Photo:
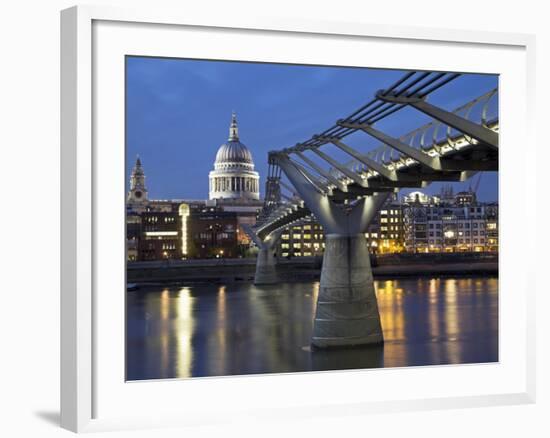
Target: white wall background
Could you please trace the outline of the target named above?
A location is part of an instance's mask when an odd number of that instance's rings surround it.
[[[0,10],[0,187],[0,435],[8,437],[44,437],[70,435],[58,428],[59,380],[59,17],[59,10],[74,5],[72,1],[59,0],[4,1]],[[544,213],[548,183],[543,180],[543,165],[548,162],[550,145],[543,141],[543,131],[548,123],[550,95],[546,81],[550,76],[550,31],[545,3],[528,0],[507,3],[500,0],[463,0],[451,3],[438,0],[368,2],[364,0],[314,1],[280,0],[267,2],[238,0],[224,1],[203,2],[203,7],[233,14],[270,15],[316,19],[350,21],[533,33],[537,34],[538,121],[541,126],[539,137],[541,154],[533,168],[538,167],[539,185],[538,227],[542,234],[547,226]],[[547,278],[541,274],[538,287],[538,400],[537,405],[396,414],[286,422],[266,428],[260,424],[234,425],[221,430],[210,427],[183,431],[171,430],[112,433],[108,436],[257,436],[375,436],[439,437],[526,436],[536,437],[550,436],[549,416],[550,410],[549,360],[548,288],[541,282]],[[199,1],[183,1],[155,0],[155,7],[201,8]],[[153,1],[95,1],[99,4],[150,6]],[[547,267],[544,257],[532,258],[542,274]],[[548,247],[548,237],[540,234],[539,247]]]

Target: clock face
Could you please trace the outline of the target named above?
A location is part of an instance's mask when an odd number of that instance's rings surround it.
[[[140,199],[142,195],[142,192],[140,191],[135,191],[134,196],[138,199]]]

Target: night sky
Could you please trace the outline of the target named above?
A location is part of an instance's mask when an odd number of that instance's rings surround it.
[[[136,156],[140,155],[144,170],[150,199],[208,199],[208,173],[212,169],[217,150],[227,139],[232,110],[236,111],[239,125],[240,140],[251,150],[257,170],[260,174],[262,196],[267,172],[267,152],[291,146],[321,132],[369,101],[377,90],[388,87],[403,75],[404,71],[341,67],[328,67],[131,57],[127,57],[126,90],[127,95],[126,118],[127,176],[131,172]],[[429,102],[451,110],[497,86],[498,76],[469,74],[462,76],[429,96]],[[431,120],[411,107],[404,109],[378,123],[377,128],[397,137]],[[478,200],[495,202],[498,198],[498,175],[494,172],[483,172],[478,191]],[[379,144],[366,135],[354,134],[345,142],[365,152]],[[475,181],[453,184],[455,191],[465,190],[478,180],[475,176]],[[430,193],[439,193],[440,184],[433,184],[423,191]],[[401,195],[412,190],[402,190]]]

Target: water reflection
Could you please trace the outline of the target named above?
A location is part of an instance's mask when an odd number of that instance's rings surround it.
[[[192,340],[195,324],[193,314],[193,309],[195,298],[191,296],[190,288],[183,288],[178,291],[176,303],[177,303],[176,323],[173,335],[176,337],[177,347],[177,355],[176,372],[179,377],[192,377],[191,369],[192,349]]]
[[[148,288],[127,294],[127,379],[132,380],[142,379],[306,371],[458,363],[489,362],[498,360],[498,280],[494,278],[463,278],[459,279],[411,279],[375,281],[385,343],[383,347],[321,351],[311,351],[309,344],[320,282],[302,283],[288,283],[267,287],[256,287],[250,284],[198,285],[180,288]]]

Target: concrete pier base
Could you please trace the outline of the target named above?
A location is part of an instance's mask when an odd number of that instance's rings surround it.
[[[327,234],[326,239],[319,293],[317,304],[312,337],[312,346],[319,348],[342,347],[360,345],[378,344],[383,343],[383,338],[377,302],[374,287],[367,242],[363,234],[348,236],[333,234]]]
[[[255,275],[254,280],[254,285],[263,285],[276,284],[278,281],[276,261],[277,260],[274,254],[275,250],[270,246],[265,245],[265,246],[260,248],[257,258]]]

